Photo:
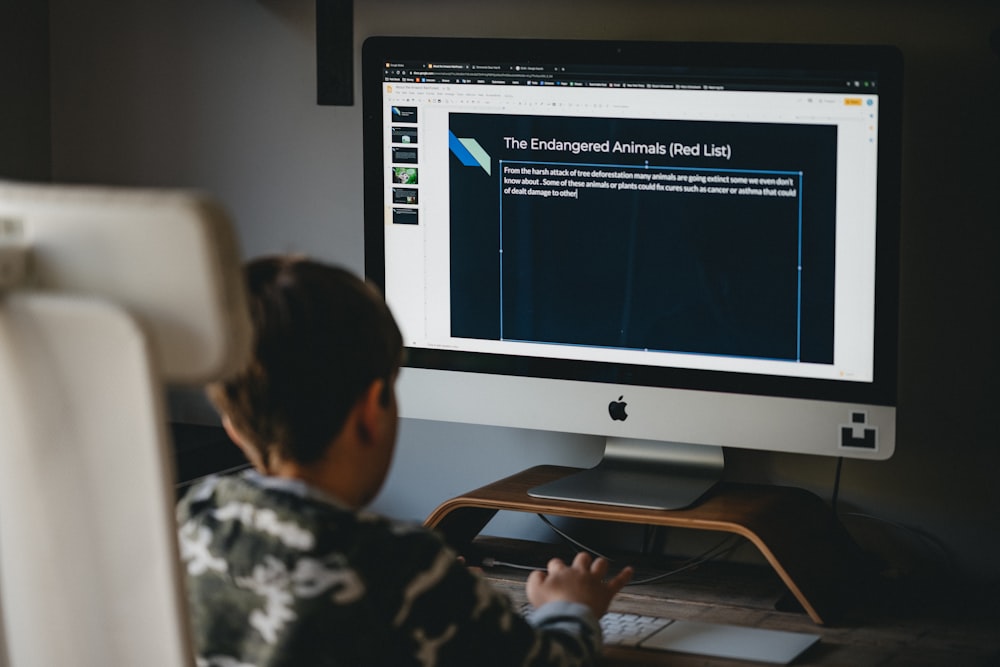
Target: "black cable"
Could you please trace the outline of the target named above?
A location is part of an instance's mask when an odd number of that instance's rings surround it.
[[[640,585],[654,583],[729,554],[736,550],[741,543],[738,535],[729,535],[717,544],[699,555],[691,558],[673,570],[643,579],[631,581],[628,586]]]
[[[673,570],[643,579],[631,581],[627,586],[633,586],[654,583],[732,553],[740,546],[741,542],[738,535],[728,535],[715,545],[696,556],[692,557]],[[485,557],[481,560],[481,564],[484,568],[499,567],[505,567],[526,570],[535,570],[546,571],[546,567],[519,564],[498,560],[492,557]],[[586,552],[591,550],[582,547]]]
[[[554,525],[554,523],[545,516],[540,513],[536,515],[552,530],[559,536],[579,549],[587,552],[594,556],[602,558],[610,562],[614,560],[610,558],[576,540]]]
[[[635,580],[627,584],[630,586],[653,583],[693,568],[705,563],[730,554],[742,544],[738,535],[728,535],[715,545],[696,556],[690,558],[678,567],[670,571],[641,580]],[[539,512],[537,516],[559,536],[581,550],[613,563],[613,560],[570,536],[553,524],[551,520]],[[508,563],[489,558],[483,558],[483,565],[487,567],[500,565],[522,569],[546,569]]]
[[[894,528],[901,532],[912,536],[925,546],[929,545],[945,558],[946,567],[952,570],[957,570],[958,566],[954,555],[942,539],[926,531],[898,522],[861,512],[848,512],[843,516],[862,519],[883,524]],[[831,500],[832,509],[835,517],[840,518],[838,506],[839,500],[839,493],[844,457],[838,457],[836,466],[835,477]]]
[[[836,466],[835,477],[831,501],[831,505],[835,516],[838,514],[839,491],[841,478],[842,468],[844,460],[843,457],[838,457]]]

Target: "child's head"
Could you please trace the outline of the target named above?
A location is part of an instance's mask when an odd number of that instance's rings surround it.
[[[373,288],[345,270],[297,257],[275,256],[252,260],[246,267],[248,297],[255,338],[253,358],[240,374],[208,387],[209,398],[266,462],[272,452],[284,459],[304,464],[316,462],[341,430],[348,413],[375,380],[385,379],[385,401],[390,401],[393,382],[401,362],[402,344],[400,332],[384,300]]]

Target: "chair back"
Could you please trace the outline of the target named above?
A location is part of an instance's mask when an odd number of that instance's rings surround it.
[[[165,400],[166,383],[199,384],[230,374],[246,359],[250,336],[238,247],[228,218],[205,196],[189,192],[0,183],[0,667],[99,666],[173,666],[193,664],[176,537],[173,462]]]

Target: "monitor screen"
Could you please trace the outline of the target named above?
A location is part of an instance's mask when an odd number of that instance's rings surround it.
[[[901,58],[891,47],[377,37],[366,40],[363,56],[366,272],[383,289],[405,335],[408,367],[401,376],[401,409],[406,416],[599,434],[612,438],[697,446],[738,447],[884,459],[895,449]]]

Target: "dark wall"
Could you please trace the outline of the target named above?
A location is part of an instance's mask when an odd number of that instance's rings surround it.
[[[3,91],[0,97],[0,178],[32,180],[47,180],[51,171],[50,151],[49,76],[49,15],[47,2],[18,2],[14,0],[4,0],[0,5],[0,85]]]
[[[900,47],[905,60],[900,388],[897,453],[887,462],[846,461],[839,497],[850,531],[897,569],[1000,579],[1000,515],[1000,427],[997,404],[1000,394],[1000,187],[1000,60],[989,42],[1000,21],[1000,5],[994,0],[879,0],[506,0],[355,0],[355,66],[362,38],[372,34],[436,34],[592,38],[889,43]],[[360,108],[316,106],[314,0],[149,0],[139,3],[52,0],[52,168],[59,180],[198,186],[216,194],[234,213],[246,254],[301,250],[360,270],[363,258]],[[395,466],[375,509],[420,520],[443,500],[538,462],[588,466],[600,455],[600,442],[567,435],[405,420]],[[730,451],[729,474],[737,480],[798,485],[830,497],[836,461],[818,457]],[[197,401],[174,409],[195,420]],[[37,49],[4,25],[25,48]],[[5,109],[0,137],[10,132]]]

